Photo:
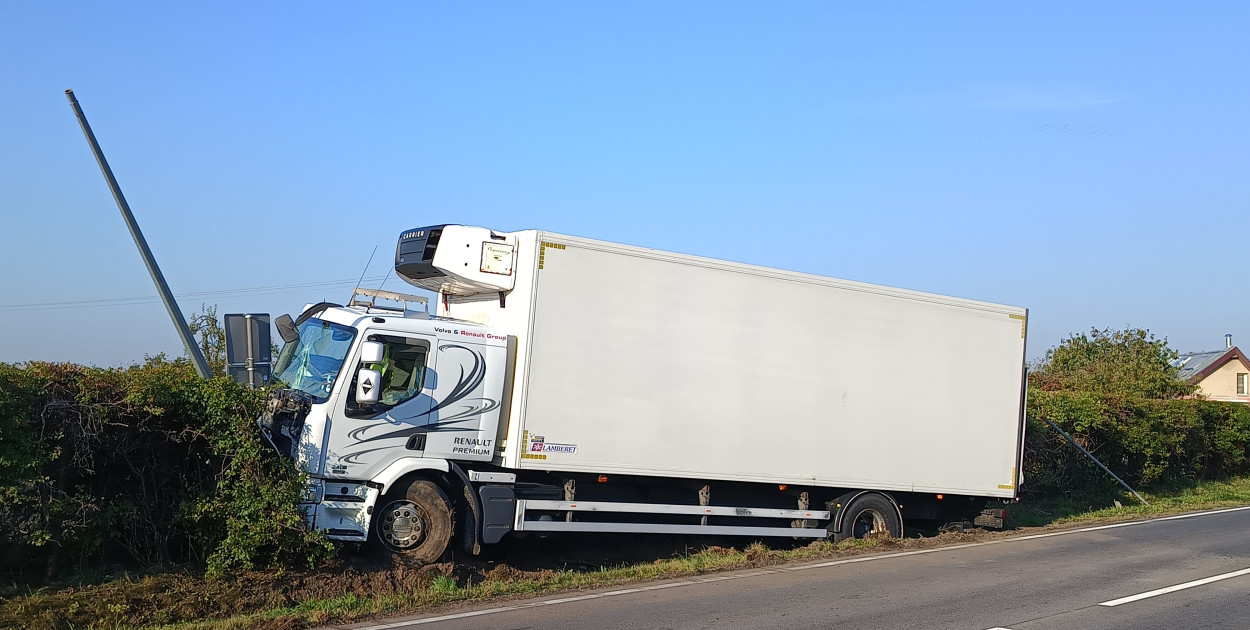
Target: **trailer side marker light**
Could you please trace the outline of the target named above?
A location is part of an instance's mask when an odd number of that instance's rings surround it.
[[[608,480],[608,476],[604,475],[600,475],[599,477],[598,475],[598,482],[601,483],[606,483]]]
[[[709,509],[708,509],[704,511],[706,512],[704,513],[710,513],[713,511]]]
[[[937,494],[936,496],[937,500],[942,500],[944,499],[944,495],[940,494]]]
[[[570,509],[578,507],[577,506],[577,505],[572,503],[570,503],[569,506]]]
[[[778,486],[778,487],[780,491],[784,491],[786,490],[788,486],[784,484],[782,484]]]

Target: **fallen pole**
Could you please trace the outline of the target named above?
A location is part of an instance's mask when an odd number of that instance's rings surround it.
[[[66,91],[66,95],[113,195],[138,249],[197,372],[204,380],[212,377],[211,371],[200,349],[196,343],[158,266],[121,191],[84,114],[71,89]]]
[[[1067,441],[1077,448],[1109,475],[1125,488],[1144,504],[1150,506],[1149,502],[1109,469],[1086,449],[1074,440],[1075,439],[1046,417],[1040,418],[1067,439]]]

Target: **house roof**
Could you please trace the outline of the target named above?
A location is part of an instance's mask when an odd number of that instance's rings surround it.
[[[1245,356],[1237,347],[1233,347],[1215,351],[1181,354],[1171,364],[1179,368],[1178,377],[1185,382],[1194,383],[1203,379],[1217,370],[1231,360],[1238,360],[1250,372],[1250,365]]]

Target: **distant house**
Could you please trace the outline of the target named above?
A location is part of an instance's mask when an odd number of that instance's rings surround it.
[[[1232,345],[1231,335],[1227,335],[1225,349],[1216,351],[1182,354],[1172,364],[1179,368],[1178,376],[1183,380],[1198,387],[1197,394],[1210,400],[1243,402],[1250,404],[1250,364],[1245,355],[1237,347]]]

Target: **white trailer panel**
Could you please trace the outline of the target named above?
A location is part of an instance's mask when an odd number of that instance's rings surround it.
[[[1026,309],[657,251],[530,230],[516,236],[516,286],[502,309],[495,295],[449,298],[443,313],[488,324],[518,336],[518,351],[506,450],[500,464],[514,468],[681,477],[1007,497],[1014,496],[1021,443]]]

